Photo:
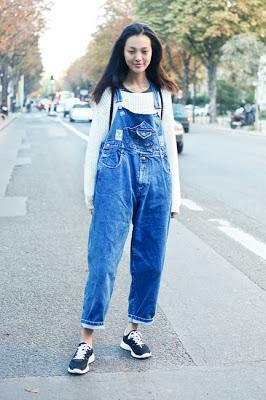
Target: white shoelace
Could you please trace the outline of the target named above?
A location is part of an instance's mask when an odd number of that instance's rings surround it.
[[[130,339],[132,338],[135,343],[139,346],[141,347],[145,344],[142,340],[142,336],[140,332],[136,331],[132,331],[129,336],[129,340]]]
[[[79,346],[76,353],[74,357],[74,359],[84,359],[87,352],[89,348],[87,344],[83,343],[85,344],[79,345]]]

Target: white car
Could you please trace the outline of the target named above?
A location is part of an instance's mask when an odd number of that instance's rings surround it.
[[[81,99],[73,97],[75,98],[69,98],[64,101],[63,106],[64,117],[67,117],[65,116],[69,115],[71,109],[75,104],[79,104]]]
[[[88,102],[80,102],[80,103],[73,105],[73,106],[70,111],[69,116],[71,122],[80,121],[88,122],[92,120],[93,114],[92,108]]]

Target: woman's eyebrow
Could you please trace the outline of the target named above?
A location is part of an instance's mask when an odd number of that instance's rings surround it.
[[[128,47],[131,49],[135,49],[133,50],[138,49],[132,46]],[[148,47],[143,47],[140,49],[145,50],[143,49],[148,49]]]

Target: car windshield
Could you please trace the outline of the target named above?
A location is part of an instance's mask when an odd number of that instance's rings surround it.
[[[78,109],[83,108],[90,108],[90,106],[87,102],[86,104],[78,104],[74,105],[73,109],[74,108],[77,108],[75,109],[80,108]]]
[[[173,103],[173,111],[175,116],[178,115],[184,117],[188,116],[187,115],[187,113],[184,105],[179,103]]]

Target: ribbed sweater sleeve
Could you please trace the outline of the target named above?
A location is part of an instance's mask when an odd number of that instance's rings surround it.
[[[181,200],[180,189],[179,171],[178,158],[177,146],[174,131],[174,120],[172,104],[172,100],[170,92],[162,89],[163,105],[163,114],[162,123],[165,139],[170,167],[172,175],[172,212],[179,212]]]
[[[98,158],[101,144],[106,138],[109,128],[109,120],[111,101],[111,91],[109,87],[104,92],[99,103],[94,108],[93,120],[91,126],[85,158],[84,175],[84,187],[85,201],[88,208],[93,208],[93,201]],[[180,186],[179,179],[178,158],[177,149],[174,132],[174,121],[172,108],[171,95],[168,91],[162,89],[163,105],[163,115],[162,122],[167,150],[172,176],[172,212],[179,212],[180,204]],[[123,92],[123,104],[126,108],[135,113],[154,114],[153,97],[152,92],[142,93],[135,93]],[[113,113],[113,119],[117,110],[117,104],[114,104]]]
[[[85,157],[84,176],[84,186],[85,202],[88,208],[91,209],[93,208],[93,202],[95,182],[96,175],[97,169],[97,165],[101,143],[105,140],[109,129],[109,120],[111,101],[111,89],[106,89],[103,94],[99,103],[94,107],[93,114],[93,118],[88,139],[87,148]]]

